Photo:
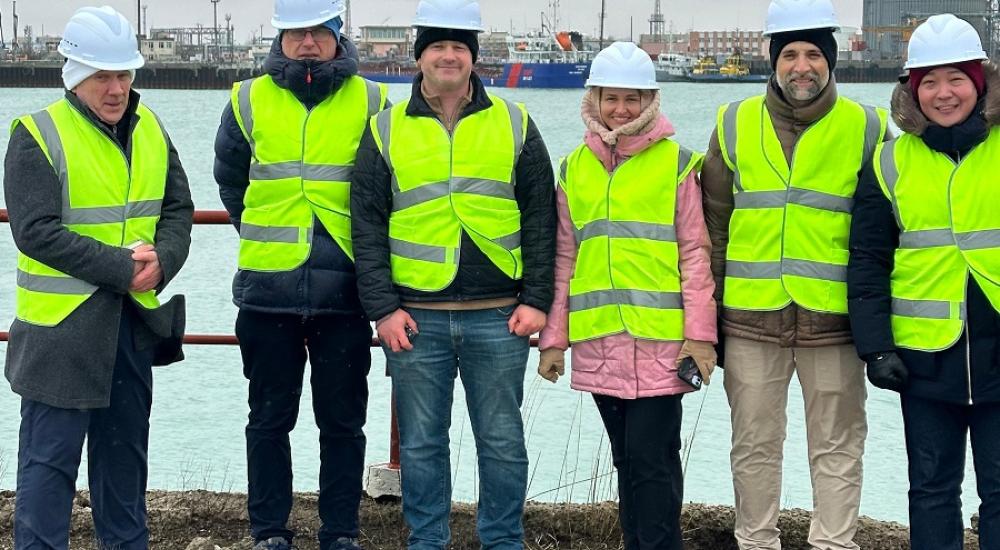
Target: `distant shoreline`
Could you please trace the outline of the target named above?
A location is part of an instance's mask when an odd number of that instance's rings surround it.
[[[258,75],[260,71],[247,67],[220,66],[198,63],[148,64],[137,71],[136,87],[147,89],[231,89],[233,83]],[[61,63],[57,61],[33,61],[29,62],[0,62],[0,88],[62,88]],[[894,83],[902,69],[895,67],[862,66],[843,62],[836,69],[836,80],[840,83]]]
[[[250,546],[244,494],[201,491],[150,491],[147,496],[151,534],[150,549],[157,550],[244,550]],[[613,550],[621,547],[616,503],[564,504],[528,502],[525,513],[525,538],[529,549]],[[732,507],[689,503],[684,506],[682,524],[686,550],[727,550],[736,548],[732,533],[734,514]],[[361,545],[368,550],[405,548],[406,530],[398,502],[379,503],[365,497],[361,512]],[[907,525],[861,517],[855,541],[866,550],[883,550],[909,548]],[[319,525],[316,509],[316,494],[298,492],[289,525],[299,534],[294,543],[302,550],[317,549],[316,535]],[[475,533],[475,507],[467,503],[454,503],[452,515],[452,549],[472,550],[480,548]],[[779,523],[784,548],[806,548],[810,516],[809,511],[783,510]],[[82,491],[74,501],[71,548],[91,548],[93,535],[88,494]],[[0,491],[0,550],[12,549],[14,491]],[[966,548],[978,547],[978,536],[971,530],[966,530]]]

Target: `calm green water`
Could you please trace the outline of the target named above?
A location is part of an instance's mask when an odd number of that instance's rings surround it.
[[[150,488],[245,491],[245,457],[243,431],[246,418],[246,385],[237,348],[188,346],[184,363],[156,370],[150,449]],[[529,497],[541,500],[583,502],[615,498],[607,440],[590,396],[569,389],[568,376],[553,386],[533,374],[538,355],[533,351],[526,376],[525,416],[530,463]],[[684,500],[731,505],[733,497],[729,466],[729,412],[719,372],[712,386],[685,398],[684,455],[688,464]],[[236,311],[230,300],[230,282],[236,266],[237,235],[231,227],[196,227],[190,260],[168,291],[188,295],[188,331],[194,333],[232,333]],[[187,170],[196,206],[201,209],[222,209],[212,174],[214,136],[228,92],[149,90],[142,95],[167,126]],[[900,414],[894,394],[870,387],[868,404],[870,433],[867,446],[862,514],[906,523],[906,463]],[[714,125],[716,109],[721,104],[763,91],[760,84],[721,85],[673,83],[664,85],[663,109],[677,128],[676,140],[688,147],[704,151]],[[554,160],[570,152],[581,140],[583,128],[579,115],[581,91],[496,89],[504,97],[525,103],[542,133]],[[797,382],[793,380],[789,398],[782,507],[812,508],[801,396]],[[382,351],[375,349],[369,382],[371,393],[368,425],[368,462],[388,460],[389,426],[389,381],[385,378]],[[476,499],[474,444],[459,383],[453,416],[452,445],[456,500]],[[309,388],[305,386],[300,422],[292,436],[296,490],[308,491],[317,488],[318,434],[311,417]],[[19,398],[2,385],[0,392],[0,489],[15,487]],[[60,96],[56,89],[0,89],[0,124],[6,125],[16,116],[38,110]],[[8,229],[0,227],[0,326],[7,327],[13,315],[15,249]],[[840,86],[842,94],[867,103],[886,106],[892,89],[888,84]],[[964,494],[967,518],[978,506],[970,459]],[[390,98],[397,102],[409,94],[409,85],[391,85]],[[7,132],[0,132],[0,151],[6,151]],[[86,467],[82,467],[79,484],[85,486]]]

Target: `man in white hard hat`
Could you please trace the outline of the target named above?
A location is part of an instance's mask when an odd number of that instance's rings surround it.
[[[136,69],[143,65],[134,30],[122,15],[106,6],[80,8],[69,20],[57,50],[67,59],[62,69],[66,95],[40,112],[18,118],[13,125],[5,162],[4,191],[18,257],[16,319],[11,325],[5,372],[13,390],[22,397],[14,529],[15,549],[68,549],[71,514],[83,444],[87,441],[90,499],[98,545],[103,548],[147,549],[149,536],[145,503],[149,417],[152,398],[152,365],[180,361],[184,319],[182,295],[161,306],[156,296],[180,270],[188,254],[193,209],[187,179],[177,154],[162,124],[131,87]]]
[[[522,549],[523,529],[521,518],[527,482],[527,460],[520,409],[530,336],[542,328],[552,300],[555,229],[554,185],[550,159],[540,135],[523,106],[489,94],[472,68],[478,53],[478,32],[482,31],[479,3],[467,0],[422,0],[417,7],[415,53],[420,73],[414,82],[410,99],[374,116],[361,144],[351,190],[353,232],[362,305],[376,325],[392,379],[399,424],[404,518],[410,528],[409,549],[442,549],[448,547],[451,488],[449,429],[455,376],[461,375],[478,452],[479,480],[478,535],[484,548]]]
[[[852,199],[862,167],[870,161],[874,147],[886,137],[886,112],[838,96],[833,74],[838,49],[833,33],[839,26],[830,0],[771,0],[765,34],[769,36],[773,72],[765,94],[721,106],[702,172],[706,221],[712,240],[712,267],[716,280],[716,298],[722,305],[720,327],[724,344],[724,383],[731,409],[732,431],[731,463],[736,501],[735,537],[741,549],[780,549],[778,519],[788,386],[793,373],[802,387],[814,508],[808,540],[811,549],[857,549],[854,541],[862,483],[862,457],[867,430],[865,411],[866,390],[863,367],[853,350],[847,311],[846,271]]]
[[[852,222],[848,292],[851,323],[858,354],[867,362],[867,376],[874,386],[899,392],[908,465],[910,546],[911,550],[962,550],[965,536],[961,496],[970,444],[979,499],[978,549],[1000,549],[1000,376],[1000,232],[996,221],[1000,196],[996,175],[1000,168],[1000,69],[988,59],[978,33],[970,23],[950,14],[933,15],[915,29],[908,43],[906,72],[892,94],[892,116],[903,135],[880,146],[858,185]]]
[[[224,205],[240,235],[239,266],[233,285],[233,301],[239,308],[236,328],[249,387],[249,418],[246,430],[248,470],[248,509],[250,528],[257,550],[288,550],[295,534],[287,524],[292,505],[292,469],[289,435],[296,423],[307,356],[310,364],[314,414],[320,434],[319,511],[321,526],[318,535],[321,550],[358,549],[358,517],[366,440],[364,431],[368,393],[366,378],[370,368],[371,327],[359,304],[353,261],[348,187],[358,144],[369,117],[386,106],[386,87],[359,77],[357,48],[341,31],[344,0],[275,0],[272,25],[280,31],[264,64],[265,75],[235,84],[216,137],[215,176]]]

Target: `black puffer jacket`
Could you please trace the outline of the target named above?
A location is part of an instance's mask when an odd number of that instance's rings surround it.
[[[848,273],[848,296],[851,325],[858,354],[864,359],[879,352],[896,351],[907,367],[910,375],[906,392],[914,396],[959,404],[1000,402],[1000,316],[991,305],[974,279],[970,276],[967,288],[967,330],[951,348],[934,353],[895,348],[890,322],[891,302],[890,279],[895,251],[899,243],[899,229],[889,200],[882,192],[870,165],[865,171],[856,192],[851,231]],[[1000,125],[1000,72],[993,64],[986,64],[987,93],[968,120],[949,129],[934,125],[921,112],[907,84],[900,84],[893,93],[892,114],[895,122],[904,132],[919,136],[927,146],[956,160],[961,159],[985,140],[991,127]],[[983,179],[983,185],[996,185],[994,179]]]
[[[369,129],[363,136],[359,149],[351,188],[352,234],[362,304],[370,319],[377,320],[399,308],[402,301],[445,302],[518,296],[519,301],[547,313],[553,298],[556,216],[554,197],[554,177],[548,152],[534,123],[529,117],[526,139],[515,170],[516,182],[515,195],[521,214],[521,232],[523,277],[521,281],[512,280],[491,262],[465,233],[462,237],[458,273],[450,286],[439,292],[422,292],[393,285],[389,262],[388,221],[392,203],[391,175]],[[473,101],[462,111],[460,119],[490,107],[492,103],[479,77],[472,73]],[[408,116],[437,117],[420,92],[422,77],[415,78],[407,111]]]
[[[361,310],[357,295],[354,265],[316,218],[311,254],[303,265],[291,271],[279,272],[260,272],[240,270],[233,281],[234,304],[248,310],[272,313],[289,313],[307,316],[329,314],[360,314]],[[336,58],[328,62],[290,60],[282,54],[280,40],[275,40],[264,68],[278,86],[290,90],[309,110],[339,90],[346,80],[358,73],[358,57],[356,47],[345,37],[341,37]],[[236,121],[231,104],[227,102],[216,138],[214,176],[219,186],[220,196],[233,224],[238,230],[244,205],[243,199],[249,184],[249,167],[251,163],[251,150]]]

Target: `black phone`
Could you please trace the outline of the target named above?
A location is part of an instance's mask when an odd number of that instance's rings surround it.
[[[678,377],[696,390],[700,390],[703,383],[702,377],[696,363],[693,358],[689,356],[683,359],[678,366],[677,373]]]

